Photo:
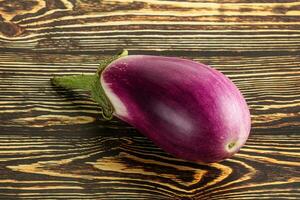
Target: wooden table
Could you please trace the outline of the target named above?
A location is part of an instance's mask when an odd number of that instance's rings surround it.
[[[271,0],[267,1],[251,0],[210,0],[152,0],[98,0],[22,0],[16,1],[0,0],[0,199],[196,199],[239,199],[300,199],[300,23],[300,2],[296,0]],[[251,109],[252,125],[251,137],[241,151],[232,158],[222,162],[206,165],[183,161],[168,155],[130,126],[119,120],[106,121],[101,118],[99,107],[84,93],[67,91],[53,87],[48,80],[54,75],[89,73],[94,72],[100,60],[124,48],[128,49],[131,54],[144,54],[178,56],[193,59],[210,65],[220,70],[233,80],[243,93]]]

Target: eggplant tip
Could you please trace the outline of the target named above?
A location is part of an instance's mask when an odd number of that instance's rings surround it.
[[[237,146],[238,146],[237,143],[237,141],[232,141],[230,142],[226,145],[226,148],[229,153],[230,152],[234,152],[235,151]]]

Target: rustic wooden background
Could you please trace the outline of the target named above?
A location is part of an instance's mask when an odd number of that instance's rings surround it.
[[[300,199],[300,4],[298,0],[143,0],[0,0],[0,199],[172,199],[238,199]],[[211,65],[225,73],[234,81],[244,94],[251,109],[253,125],[251,136],[242,150],[232,158],[220,163],[205,165],[179,160],[163,152],[133,128],[117,119],[105,122],[101,117],[97,105],[90,100],[87,94],[70,92],[51,86],[49,79],[54,75],[73,74],[94,72],[100,59],[123,48],[128,49],[131,54],[149,54],[187,57]]]

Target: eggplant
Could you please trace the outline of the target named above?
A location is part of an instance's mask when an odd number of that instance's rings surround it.
[[[51,80],[55,85],[71,89],[82,89],[90,91],[93,99],[98,102],[103,111],[103,115],[106,119],[110,119],[114,116],[130,124],[150,139],[158,146],[170,154],[182,159],[204,163],[218,162],[230,157],[244,145],[249,135],[251,126],[250,113],[246,102],[242,94],[232,81],[223,74],[215,69],[203,64],[190,60],[173,57],[142,55],[127,55],[127,50],[120,55],[112,58],[102,63],[95,75],[56,76]]]

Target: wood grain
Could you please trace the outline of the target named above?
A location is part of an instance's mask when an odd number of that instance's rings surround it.
[[[214,0],[152,0],[104,0],[100,1],[84,0],[77,1],[73,0],[0,0],[0,199],[180,199],[210,200],[225,199],[300,199],[300,16],[300,2],[295,0],[225,0],[221,2]],[[143,54],[179,56],[205,63],[218,69],[231,78],[243,93],[251,109],[252,127],[251,136],[241,151],[232,158],[222,162],[206,165],[184,161],[173,157],[164,152],[129,125],[117,119],[106,121],[101,118],[101,111],[84,92],[72,92],[51,86],[49,79],[54,75],[93,73],[97,67],[100,60],[122,48],[129,49],[131,54]]]

